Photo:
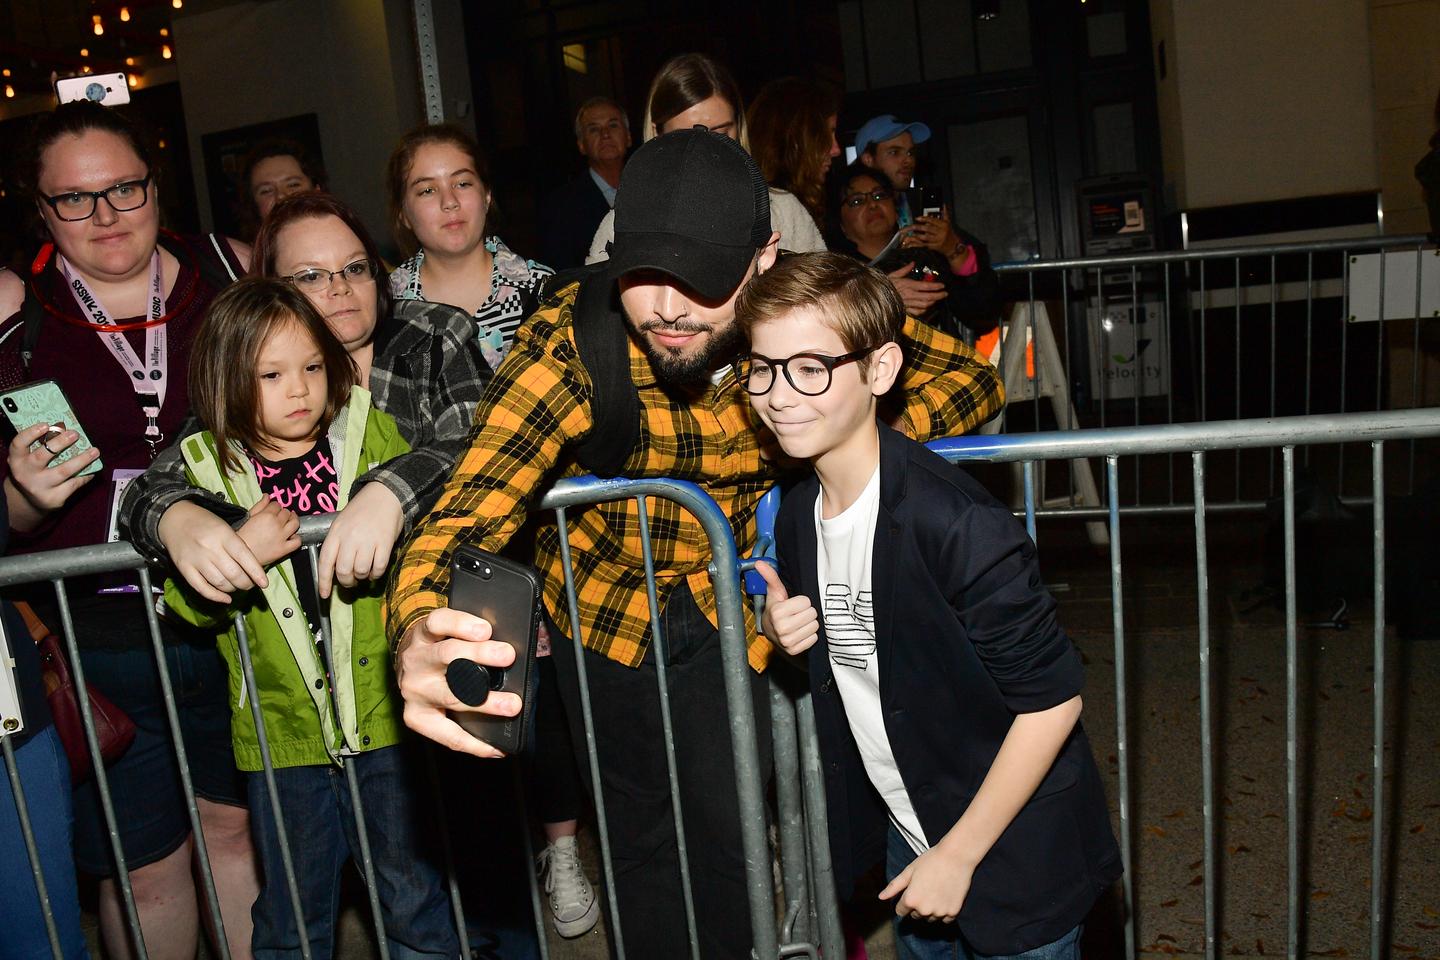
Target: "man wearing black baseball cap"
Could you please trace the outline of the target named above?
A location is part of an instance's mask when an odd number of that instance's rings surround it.
[[[460,703],[444,681],[449,662],[462,658],[501,668],[512,661],[511,647],[490,641],[489,623],[445,606],[453,551],[462,543],[500,551],[552,478],[592,473],[687,479],[705,489],[729,518],[742,556],[755,545],[757,501],[782,476],[755,427],[747,397],[728,367],[744,346],[735,331],[733,302],[745,280],[775,263],[778,237],[770,227],[767,187],[755,162],[735,141],[702,128],[657,136],[638,149],[621,176],[612,256],[558,291],[525,323],[477,409],[470,441],[437,505],[406,542],[392,578],[386,611],[408,726],[451,748],[487,758],[498,753],[460,728],[446,711],[515,716],[519,698],[496,692],[477,708]],[[567,533],[550,522],[536,534],[536,564],[545,575],[544,606],[554,664],[579,751],[584,751],[580,690],[561,557],[562,538],[570,546],[624,944],[628,955],[650,959],[688,956],[689,948],[656,677],[637,503],[629,500],[573,509]],[[693,895],[702,957],[749,958],[752,941],[732,755],[706,535],[697,520],[670,502],[651,497],[648,516]],[[905,328],[906,371],[898,390],[904,429],[921,440],[968,431],[999,411],[1004,395],[994,369],[963,344],[910,319]],[[752,698],[766,774],[769,770],[768,641],[755,633],[746,611]]]

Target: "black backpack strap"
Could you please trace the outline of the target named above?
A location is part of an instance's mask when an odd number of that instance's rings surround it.
[[[45,320],[45,310],[30,284],[26,284],[22,310],[22,325],[21,357],[28,377],[32,357]]]
[[[640,440],[641,407],[638,391],[631,376],[628,334],[619,305],[616,284],[605,264],[600,264],[583,274],[572,310],[572,322],[579,359],[589,374],[593,385],[591,406],[593,425],[588,437],[573,449],[577,461],[593,474],[604,477],[618,476]]]

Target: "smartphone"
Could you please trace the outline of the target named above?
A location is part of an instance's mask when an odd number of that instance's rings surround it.
[[[513,663],[506,668],[483,667],[470,661],[454,661],[447,676],[452,689],[463,702],[479,706],[491,692],[513,693],[521,697],[522,709],[516,717],[499,717],[470,713],[452,713],[452,718],[471,735],[510,755],[523,751],[533,708],[533,694],[541,604],[541,578],[534,569],[474,547],[461,546],[452,560],[449,607],[486,619],[492,626],[492,639],[509,645],[516,651]]]
[[[48,379],[34,382],[0,394],[0,406],[17,433],[40,423],[52,424],[52,431],[30,446],[32,453],[51,437],[61,433],[60,423],[67,429],[74,429],[79,435],[79,439],[52,459],[48,466],[54,467],[87,450],[91,449],[92,445],[62,388],[56,381]],[[99,472],[103,467],[102,459],[97,458],[77,475],[84,476]]]
[[[920,204],[922,217],[941,217],[943,212],[943,201],[940,191],[932,188],[922,188]]]
[[[130,103],[128,79],[125,73],[114,74],[90,75],[55,80],[55,86],[58,102],[62,104],[73,101],[90,100],[109,106]]]

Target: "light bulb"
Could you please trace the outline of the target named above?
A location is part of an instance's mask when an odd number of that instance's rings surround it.
[[[15,96],[15,92],[13,86],[7,84],[5,88],[5,96],[8,98],[12,98]]]
[[[89,57],[89,52],[87,48],[82,48],[80,52],[82,57]]]
[[[136,88],[138,81],[134,74],[129,74],[131,75],[127,75],[127,79],[128,85],[132,88]]]
[[[162,46],[162,54],[163,58],[168,59],[172,58],[173,54],[170,46],[167,44]]]
[[[130,19],[130,14],[127,7],[122,7],[120,10],[120,19],[125,22],[128,22]]]

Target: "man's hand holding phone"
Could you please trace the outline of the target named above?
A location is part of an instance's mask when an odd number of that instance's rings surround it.
[[[485,667],[505,668],[514,663],[515,651],[510,645],[492,640],[490,623],[478,617],[446,607],[433,610],[409,628],[399,643],[396,656],[397,678],[404,702],[404,722],[413,730],[451,749],[485,758],[501,757],[506,754],[467,733],[446,712],[485,714],[498,717],[513,717],[521,712],[521,697],[509,693],[492,692],[480,707],[471,707],[460,701],[450,689],[446,674],[451,661],[465,657]]]

